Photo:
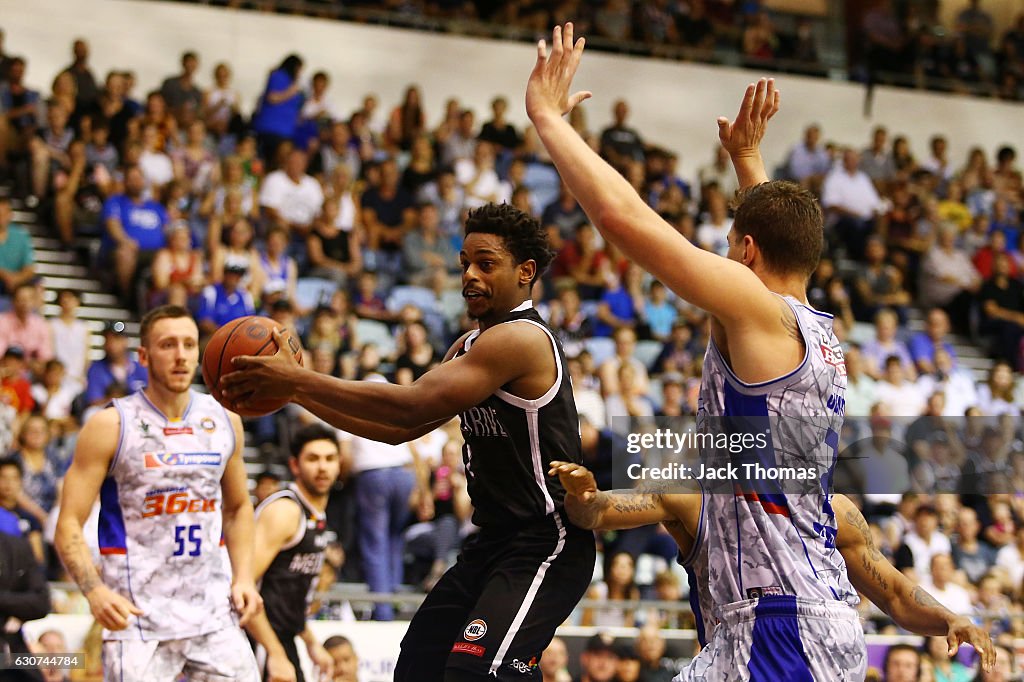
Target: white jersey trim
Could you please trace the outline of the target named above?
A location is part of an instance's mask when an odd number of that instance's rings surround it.
[[[552,554],[547,557],[545,561],[541,563],[519,609],[497,651],[489,669],[489,674],[494,676],[504,661],[505,656],[528,613],[533,604],[548,568],[559,556],[565,544],[566,532],[558,513],[552,514],[558,533],[558,540]]]
[[[254,515],[257,520],[262,512],[272,504],[282,499],[286,499],[294,503],[300,510],[300,520],[296,529],[292,535],[281,547],[279,551],[283,551],[294,547],[303,539],[306,528],[306,514],[302,504],[291,495],[294,491],[290,488],[286,488],[278,491],[267,497],[257,508]]]
[[[516,396],[506,391],[499,389],[495,391],[495,395],[503,401],[525,410],[538,409],[550,403],[557,394],[562,382],[562,364],[558,354],[556,342],[552,334],[541,324],[533,320],[526,319],[510,320],[509,323],[521,322],[531,324],[541,329],[548,337],[552,347],[557,373],[554,383],[541,397],[531,400]]]
[[[540,450],[539,433],[539,412],[535,409],[529,409],[525,411],[528,427],[534,478],[543,496],[545,504],[545,513],[550,514],[555,511],[555,506],[548,490],[544,477],[545,471]]]

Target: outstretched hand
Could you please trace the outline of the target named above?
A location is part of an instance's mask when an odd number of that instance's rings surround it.
[[[774,79],[761,78],[756,84],[748,85],[735,120],[731,122],[725,117],[718,117],[719,137],[722,145],[733,157],[757,154],[761,140],[764,136],[768,121],[779,111],[780,93],[775,88]]]
[[[236,402],[239,407],[246,407],[248,399],[256,395],[292,398],[301,375],[302,367],[293,355],[287,334],[277,327],[272,333],[279,350],[272,356],[235,356],[232,363],[235,371],[222,375],[219,383],[223,396]]]
[[[970,644],[976,650],[980,657],[982,666],[986,671],[991,671],[995,663],[996,657],[996,651],[989,634],[965,617],[959,617],[950,624],[947,636],[948,654],[952,658],[957,652],[961,644]]]
[[[526,94],[526,106],[528,115],[533,119],[540,115],[554,113],[561,116],[572,110],[576,105],[593,95],[590,91],[582,91],[569,95],[573,78],[578,68],[586,40],[582,37],[573,42],[573,25],[570,21],[563,26],[555,26],[552,33],[552,51],[548,57],[545,40],[539,40],[537,47],[537,60],[528,82]]]
[[[585,503],[589,503],[597,497],[598,491],[596,481],[592,473],[584,466],[572,463],[559,461],[553,461],[549,463],[550,468],[548,474],[552,476],[557,475],[567,494],[575,496]]]

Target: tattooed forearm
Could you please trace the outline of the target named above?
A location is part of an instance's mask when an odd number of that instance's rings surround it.
[[[949,611],[929,594],[929,593],[919,586],[914,588],[914,589],[912,594],[916,603],[921,606],[941,609],[944,611]]]
[[[653,496],[648,494],[633,494],[620,496],[613,505],[614,509],[620,513],[638,513],[655,510],[657,505]]]
[[[883,554],[875,547],[871,531],[862,514],[852,511],[846,511],[846,521],[860,533],[864,541],[865,546],[872,561],[879,561],[883,559]]]
[[[889,588],[889,583],[881,574],[876,565],[876,561],[871,559],[867,556],[862,556],[862,564],[864,569],[870,576],[874,583],[880,587],[883,591],[888,592]]]
[[[611,499],[607,492],[599,491],[590,503],[586,503],[574,495],[567,495],[565,499],[565,507],[570,519],[574,525],[587,529],[594,529],[598,527],[604,512],[611,504]]]
[[[91,554],[79,531],[73,530],[64,537],[60,538],[57,545],[58,552],[73,580],[77,583],[83,594],[87,594],[102,583],[92,561]]]

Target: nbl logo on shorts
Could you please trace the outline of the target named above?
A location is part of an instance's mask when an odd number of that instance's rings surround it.
[[[476,619],[467,625],[464,632],[464,638],[468,641],[475,641],[484,637],[487,631],[487,625],[485,621],[480,619]]]

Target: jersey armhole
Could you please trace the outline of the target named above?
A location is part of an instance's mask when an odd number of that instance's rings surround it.
[[[508,403],[525,410],[538,410],[552,401],[560,388],[563,377],[563,372],[561,359],[555,339],[551,332],[538,322],[528,319],[509,320],[508,324],[517,322],[531,324],[542,330],[547,336],[551,346],[556,367],[556,377],[552,386],[539,398],[530,400],[515,395],[501,389],[495,390],[495,396]]]
[[[117,446],[108,468],[107,472],[108,476],[113,475],[114,468],[119,459],[123,447],[125,431],[126,416],[120,404],[119,399],[114,399],[112,402],[113,407],[117,410],[119,418],[119,433]]]

